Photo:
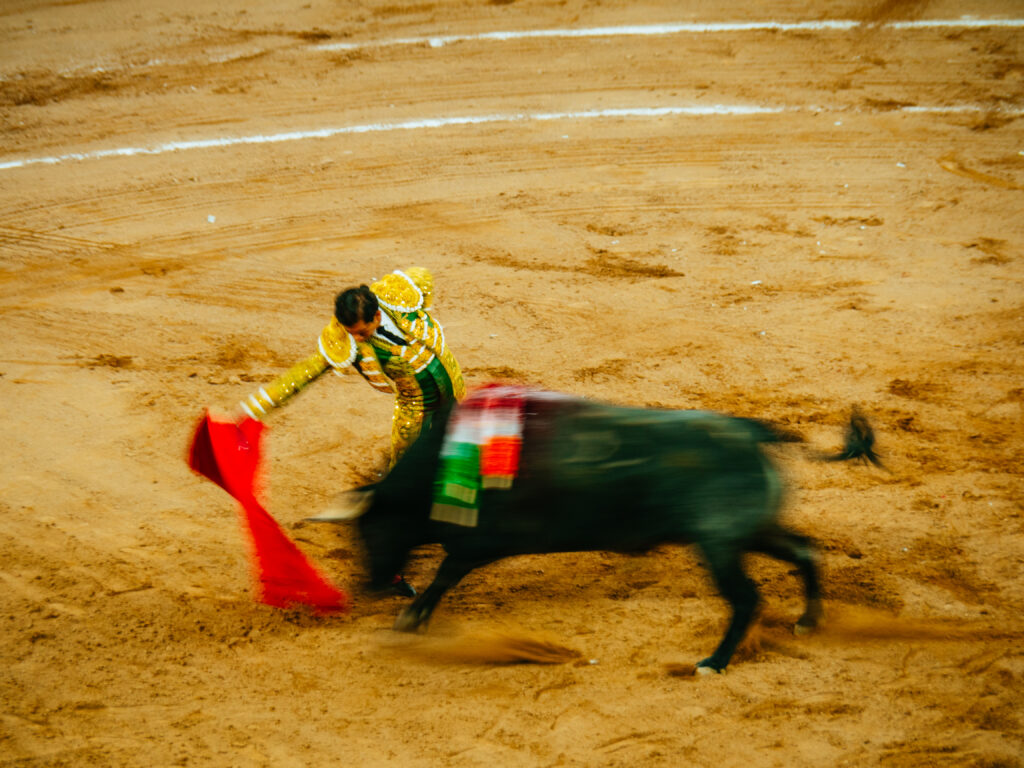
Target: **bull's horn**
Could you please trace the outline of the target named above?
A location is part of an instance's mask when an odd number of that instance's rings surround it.
[[[333,497],[324,512],[305,520],[313,522],[341,522],[356,519],[366,512],[372,501],[374,492],[370,490],[353,490],[340,493]]]

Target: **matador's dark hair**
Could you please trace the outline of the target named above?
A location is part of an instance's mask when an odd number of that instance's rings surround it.
[[[379,308],[378,299],[364,283],[357,288],[350,288],[337,295],[335,302],[335,318],[344,326],[353,326],[360,322],[369,323],[375,318]]]

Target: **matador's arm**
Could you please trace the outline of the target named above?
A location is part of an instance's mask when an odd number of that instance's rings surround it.
[[[279,407],[331,368],[337,373],[353,371],[352,365],[357,359],[357,344],[335,318],[323,330],[318,341],[318,352],[293,366],[284,374],[269,384],[260,388],[240,403],[241,409],[252,418],[262,420],[273,409]]]
[[[239,403],[240,408],[251,418],[262,420],[273,409],[279,407],[328,370],[330,366],[326,358],[318,352],[314,355],[296,364],[272,382],[260,388]]]

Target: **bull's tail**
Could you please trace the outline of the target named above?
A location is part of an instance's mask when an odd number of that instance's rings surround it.
[[[873,448],[875,440],[873,429],[864,414],[855,406],[852,412],[850,421],[847,427],[843,449],[839,453],[821,456],[824,461],[843,461],[855,459],[871,463],[880,468],[885,468],[878,455]]]
[[[875,438],[873,429],[865,415],[855,405],[848,425],[842,450],[834,454],[823,453],[812,449],[812,455],[819,460],[836,462],[857,459],[871,463],[880,468],[887,469],[874,449]],[[804,437],[797,433],[769,422],[756,419],[744,418],[752,437],[758,442],[767,443],[805,443]]]

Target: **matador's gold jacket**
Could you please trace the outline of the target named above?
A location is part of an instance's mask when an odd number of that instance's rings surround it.
[[[413,421],[402,431],[418,433],[423,413],[432,411],[451,399],[460,400],[465,396],[465,387],[459,366],[446,344],[442,326],[428,313],[433,297],[433,277],[427,269],[416,267],[401,271],[395,271],[369,286],[378,299],[380,307],[403,333],[408,344],[397,345],[375,336],[366,342],[357,342],[335,318],[320,333],[317,353],[295,365],[286,373],[258,390],[239,404],[252,418],[261,420],[272,410],[280,406],[329,369],[337,374],[358,373],[377,390],[396,394],[395,431],[400,430],[399,417]],[[407,434],[407,438],[415,439],[415,434]]]

